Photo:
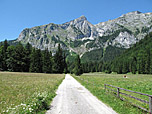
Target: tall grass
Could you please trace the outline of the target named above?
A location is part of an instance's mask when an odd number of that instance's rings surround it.
[[[50,102],[55,95],[55,90],[56,90],[58,86],[64,78],[64,75],[62,74],[52,74],[32,73],[17,73],[1,72],[0,75],[0,113],[37,113],[43,110],[45,110],[47,109]]]
[[[137,75],[127,74],[127,78],[123,78],[124,75],[122,74],[113,74],[95,73],[89,73],[85,74],[81,75],[83,76],[77,77],[73,76],[96,96],[105,103],[110,106],[116,111],[121,114],[140,114],[147,113],[141,110],[136,107],[132,106],[129,102],[133,102],[135,104],[143,107],[148,109],[148,104],[145,104],[137,101],[133,99],[122,96],[120,97],[124,97],[127,101],[122,101],[116,97],[111,93],[104,90],[104,84],[108,84],[123,88],[135,91],[152,95],[152,75]],[[148,101],[148,97],[132,93],[124,92],[126,93],[134,96]],[[123,92],[125,91],[120,91]]]

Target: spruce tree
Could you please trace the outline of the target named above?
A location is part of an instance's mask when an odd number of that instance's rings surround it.
[[[16,57],[15,48],[15,46],[9,46],[7,49],[7,61],[6,59],[7,66],[9,71],[15,72],[16,71],[17,63],[16,65],[17,61],[15,57]]]
[[[52,63],[51,59],[53,59],[51,57],[53,56],[49,54],[52,54],[47,50],[49,49],[45,49],[43,53],[43,58],[42,56],[43,64],[42,69],[44,73],[51,73],[52,71]]]
[[[24,67],[25,72],[29,72],[30,64],[30,57],[32,50],[32,45],[28,43],[27,43],[25,47],[25,50],[26,54],[25,59],[26,63]]]
[[[42,58],[41,54],[41,50],[39,49],[33,49],[32,53],[31,54],[31,58],[30,62],[31,61],[30,66],[30,70],[28,71],[33,72],[41,73],[42,71],[42,60],[41,56]]]
[[[145,59],[146,57],[145,66],[145,72],[146,74],[150,74],[150,62],[151,64],[150,59],[150,49],[148,47],[146,50],[146,55]]]
[[[7,41],[8,40],[5,40],[3,46],[2,51],[1,55],[2,53],[2,61],[1,66],[2,64],[1,68],[2,66],[2,70],[6,71],[7,70],[7,66],[6,62],[7,58],[7,49],[9,45]]]
[[[117,65],[117,72],[118,74],[122,74],[122,62],[119,62]]]
[[[6,59],[7,66],[9,71],[22,72],[26,71],[25,70],[26,60],[25,61],[26,54],[25,50],[22,44],[20,43],[18,44],[16,45],[18,46],[9,46],[7,49],[7,61]]]
[[[0,48],[0,71],[4,69],[2,69],[2,64],[3,58],[2,53],[3,45],[1,45]]]
[[[77,55],[77,57],[75,61],[74,74],[78,76],[80,76],[83,72],[81,64],[81,61],[79,55]]]
[[[138,61],[138,70],[139,74],[145,74],[145,62],[143,58],[140,58]]]
[[[60,47],[60,43],[58,46],[58,49],[55,55],[54,56],[54,64],[53,69],[55,73],[63,73],[64,69],[64,61],[62,48]]]
[[[25,49],[21,43],[18,43],[16,47],[15,45],[15,53],[14,51],[15,55],[14,54],[15,57],[14,58],[16,61],[16,67],[15,71],[20,72],[24,72],[25,71],[26,59],[26,54]]]
[[[133,57],[132,62],[131,60],[130,67],[131,67],[130,70],[133,74],[136,74],[137,68],[136,63],[137,65],[137,61],[136,57]]]
[[[123,63],[122,68],[122,73],[124,73],[124,74],[128,72],[128,62],[124,60],[123,61],[122,65]]]
[[[63,64],[64,68],[64,71],[63,71],[65,74],[68,73],[68,69],[66,61],[66,57],[64,53],[64,56]]]

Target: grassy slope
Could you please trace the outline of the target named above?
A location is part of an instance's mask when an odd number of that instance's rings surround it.
[[[80,82],[96,96],[105,103],[110,106],[116,111],[121,114],[139,114],[146,113],[131,105],[130,104],[130,103],[122,101],[114,96],[114,95],[104,91],[104,84],[110,84],[119,87],[135,91],[144,93],[151,94],[152,96],[152,75],[135,75],[127,74],[127,77],[129,78],[123,78],[123,75],[113,74],[92,73],[87,73],[89,74],[83,74],[83,75],[79,77],[74,77]],[[131,101],[136,104],[148,109],[148,105],[146,104],[141,103],[135,100],[125,97],[128,101]],[[148,97],[144,97],[140,95],[130,93],[132,94],[129,95],[133,95],[140,98],[148,101]]]
[[[6,73],[1,72],[0,75],[0,112],[1,114],[4,110],[5,111],[8,113],[12,112],[15,113],[29,113],[40,112],[43,110],[45,110],[50,103],[50,102],[55,95],[55,90],[56,90],[58,86],[64,78],[64,75],[62,74],[50,74],[32,73],[14,73],[4,72]]]

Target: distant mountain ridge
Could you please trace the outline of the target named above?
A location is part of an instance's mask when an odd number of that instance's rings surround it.
[[[117,54],[122,53],[116,50],[130,48],[131,45],[134,44],[143,38],[150,32],[152,31],[152,13],[142,13],[138,11],[134,11],[136,12],[130,12],[121,16],[120,17],[113,20],[111,20],[94,25],[89,22],[85,16],[82,16],[69,22],[67,22],[63,24],[54,24],[52,23],[40,26],[38,26],[31,28],[27,28],[22,31],[16,41],[20,41],[21,43],[26,44],[28,41],[34,47],[44,50],[46,48],[50,49],[53,52],[55,52],[59,43],[60,43],[62,48],[68,52],[70,53],[74,53],[79,54],[82,58],[89,55],[89,53],[95,54],[96,53],[101,53],[99,57],[95,58],[93,57],[89,59],[95,60],[93,59],[102,59],[106,58],[108,52],[109,54],[110,54],[113,49],[117,52]],[[109,53],[107,49],[111,49]]]

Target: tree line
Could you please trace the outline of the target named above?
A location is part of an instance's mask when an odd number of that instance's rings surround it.
[[[140,40],[139,42],[135,44],[130,48],[126,50],[123,54],[116,58],[111,62],[108,63],[108,69],[106,69],[110,72],[124,73],[132,72],[134,74],[138,73],[141,74],[152,74],[152,32],[147,35],[146,35],[144,39]]]
[[[81,75],[84,71],[84,73],[93,72],[104,72],[108,73],[115,72],[119,74],[123,74],[131,72],[131,73],[136,74],[136,73],[143,74],[152,74],[152,32],[151,32],[143,39],[138,42],[135,44],[130,48],[126,50],[119,56],[115,58],[111,61],[103,61],[105,60],[97,61],[90,61],[83,63],[81,63],[81,59],[80,59],[79,55],[69,60],[66,59],[67,55],[66,54],[59,45],[57,50],[53,57],[52,54],[48,49],[42,50],[34,48],[28,43],[24,46],[20,43],[19,43],[15,46],[9,46],[6,39],[3,44],[0,45],[0,70],[3,71],[24,72],[33,72],[54,73],[73,73],[77,75]],[[70,60],[74,59],[74,61]]]
[[[89,68],[91,69],[87,72],[93,71],[97,71],[104,72],[108,73],[115,72],[119,74],[123,74],[131,72],[131,73],[136,74],[136,73],[141,74],[152,74],[152,32],[147,35],[146,35],[144,39],[141,40],[135,44],[130,48],[125,51],[119,56],[114,59],[114,60],[107,62],[102,61],[93,63],[88,63],[84,65],[84,69]],[[88,64],[88,68],[87,66]]]
[[[144,39],[141,40],[135,44],[130,48],[126,50],[120,55],[116,57],[111,61],[102,61],[104,60],[98,61],[90,61],[86,63],[83,63],[82,66],[84,72],[104,72],[108,73],[115,72],[119,74],[123,74],[131,72],[131,73],[136,74],[136,73],[141,74],[152,74],[152,32],[147,35],[146,35]]]
[[[0,71],[4,71],[19,72],[27,72],[46,73],[66,73],[71,72],[68,70],[68,66],[66,60],[66,56],[59,43],[58,48],[54,56],[52,56],[52,52],[47,49],[47,48],[44,50],[37,49],[31,46],[32,45],[28,43],[24,46],[19,42],[16,46],[10,45],[8,43],[6,39],[0,46]],[[73,64],[74,64],[73,74],[74,73],[77,75],[81,75],[82,73],[81,63],[79,56],[77,56],[77,58]]]

